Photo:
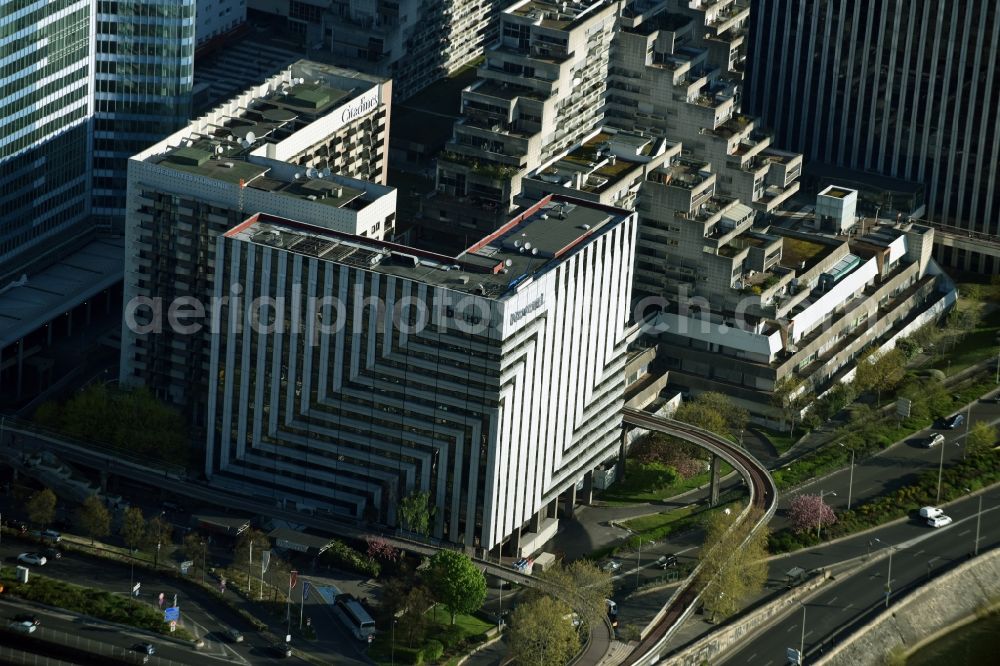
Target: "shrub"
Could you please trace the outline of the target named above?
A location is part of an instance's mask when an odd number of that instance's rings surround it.
[[[381,565],[376,561],[362,554],[339,540],[334,540],[320,558],[326,564],[346,568],[371,577],[378,577],[381,572]]]
[[[422,657],[424,662],[429,663],[433,663],[440,659],[444,652],[444,645],[439,641],[431,639],[433,640],[428,640],[422,651]]]

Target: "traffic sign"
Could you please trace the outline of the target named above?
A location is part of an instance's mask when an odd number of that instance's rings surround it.
[[[369,644],[372,644],[374,639],[374,634],[370,634],[367,636],[367,640]]]
[[[162,591],[159,595],[158,600],[158,605],[162,608],[164,601],[165,596],[163,592]]]
[[[164,610],[164,620],[168,622],[174,622],[179,620],[180,608],[176,607],[170,607]]]
[[[138,596],[139,591],[141,586],[141,582],[136,582],[132,589],[132,592],[133,596]]]
[[[802,665],[802,655],[797,649],[793,648],[786,648],[786,659],[789,664]]]
[[[177,622],[175,621],[171,621],[170,624],[170,632],[175,632],[177,624]]]

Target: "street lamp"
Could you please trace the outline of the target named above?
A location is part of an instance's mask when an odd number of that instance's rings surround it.
[[[822,522],[822,511],[823,499],[826,495],[830,495],[837,496],[837,493],[832,491],[826,492],[821,489],[819,495],[821,506],[819,509],[819,514],[817,518],[817,539],[821,538],[820,537],[820,533]]]
[[[944,452],[946,447],[946,443],[941,443],[941,451],[939,463],[939,470],[937,484],[936,500],[936,504],[940,502],[943,466]],[[955,444],[957,446],[959,445],[956,441]]]
[[[395,637],[394,639],[395,633],[395,628],[398,621],[394,618],[392,623],[392,627],[391,660],[391,664],[394,666],[394,657]]]
[[[888,546],[889,550],[889,556],[886,587],[885,606],[888,609],[891,593],[891,577],[892,559],[896,546]]]
[[[805,638],[806,612],[806,607],[805,603],[801,602],[800,603],[803,612],[801,634],[800,642],[799,659],[800,665],[804,660],[804,642]]]
[[[641,556],[641,544],[642,540],[641,535],[638,539],[637,555],[636,578],[636,590],[639,586],[639,580]]]
[[[855,450],[852,446],[850,449],[851,457],[849,480],[849,492],[847,502],[847,510],[850,510],[851,506],[853,483],[853,475],[855,463]],[[838,445],[845,448],[847,448],[842,442]]]
[[[872,545],[876,543],[881,543],[877,537],[873,539],[868,541],[867,548],[866,559],[870,559],[871,549]]]
[[[976,526],[976,532],[974,546],[973,556],[977,556],[980,538],[980,530],[982,507],[983,494],[981,493],[978,498],[978,504]],[[971,494],[972,490],[969,488],[964,489]]]

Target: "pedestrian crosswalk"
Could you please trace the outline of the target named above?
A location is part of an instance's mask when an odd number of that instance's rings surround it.
[[[198,114],[223,102],[269,77],[296,61],[305,57],[305,51],[296,51],[291,45],[287,47],[262,43],[256,34],[251,33],[250,37],[225,46],[196,64],[194,82],[198,104]]]

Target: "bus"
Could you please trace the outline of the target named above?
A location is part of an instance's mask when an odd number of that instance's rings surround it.
[[[361,604],[361,603],[354,599],[346,596],[336,601],[337,615],[357,639],[367,641],[375,632],[375,622]]]

